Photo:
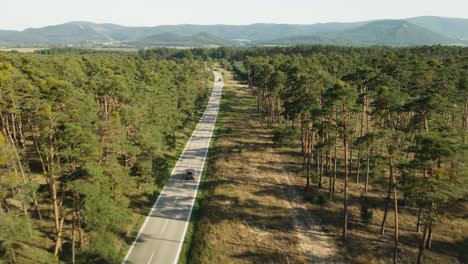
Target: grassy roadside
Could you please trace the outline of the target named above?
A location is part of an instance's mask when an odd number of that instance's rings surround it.
[[[126,236],[125,240],[120,241],[121,248],[120,253],[123,258],[128,251],[133,241],[134,237],[136,237],[144,221],[165,185],[170,175],[168,175],[157,184],[152,195],[147,195],[138,198],[131,208],[133,216],[132,224],[128,226],[127,234],[132,234]],[[208,104],[209,96],[202,102],[202,105],[193,118],[189,120],[183,128],[175,132],[176,138],[176,146],[174,150],[165,154],[168,159],[168,163],[169,171],[172,171],[179,157],[184,149],[203,114]],[[211,95],[211,93],[214,81],[210,81],[208,84],[209,90],[208,94]]]

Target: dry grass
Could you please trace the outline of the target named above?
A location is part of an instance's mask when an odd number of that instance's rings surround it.
[[[314,221],[313,217],[309,214],[301,195],[297,192],[296,183],[282,164],[279,154],[272,149],[271,142],[272,130],[262,128],[255,110],[255,99],[250,93],[249,89],[234,82],[229,72],[223,72],[226,84],[218,121],[218,132],[210,166],[210,173],[205,183],[204,198],[201,205],[200,219],[196,229],[190,263],[303,263],[331,261],[340,262],[341,258],[333,238],[326,234]]]
[[[391,206],[387,218],[384,237],[380,235],[380,227],[384,212],[386,192],[388,187],[388,176],[377,178],[371,178],[369,191],[366,195],[370,201],[373,214],[373,218],[370,224],[366,225],[361,222],[359,207],[359,199],[364,190],[363,179],[361,174],[361,183],[356,184],[354,174],[349,177],[349,208],[348,239],[341,244],[346,252],[346,260],[351,263],[392,263],[394,234],[394,212]],[[468,230],[468,204],[464,201],[458,201],[449,208],[445,208],[433,230],[433,236],[432,249],[425,251],[424,259],[425,263],[468,263],[468,242],[467,238]],[[341,236],[342,232],[343,195],[343,182],[341,178],[337,178],[335,198],[333,202],[328,201],[328,177],[324,176],[321,190],[315,186],[319,179],[313,179],[314,188],[306,196],[309,203],[308,207],[311,212],[320,219],[323,227],[336,236]],[[403,205],[399,199],[399,250],[398,263],[416,263],[418,250],[418,245],[421,234],[416,232],[416,228],[418,208]],[[299,146],[277,150],[282,153],[280,158],[290,171],[296,175],[303,175],[302,164],[302,157],[296,154],[300,152]],[[319,196],[325,197],[326,203],[321,206],[317,201]],[[297,176],[297,185],[304,185],[303,177]],[[400,199],[403,193],[399,193]]]

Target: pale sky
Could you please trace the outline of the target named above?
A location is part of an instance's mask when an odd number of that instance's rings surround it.
[[[308,24],[324,22],[341,22],[358,21],[374,19],[393,19],[427,15],[468,18],[468,0],[228,0],[84,0],[0,0],[0,29],[15,29],[20,30],[30,27],[39,27],[64,23],[71,21],[87,21],[101,23],[112,23],[130,26],[151,26],[173,24],[233,24],[270,23]]]

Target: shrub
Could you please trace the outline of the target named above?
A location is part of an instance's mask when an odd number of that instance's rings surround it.
[[[283,147],[283,146],[292,144],[297,135],[297,130],[295,129],[285,125],[281,125],[273,131],[273,136],[272,140],[275,145]]]
[[[319,194],[317,198],[317,204],[322,205],[326,203],[326,199],[324,195],[323,194]]]
[[[369,208],[369,200],[367,196],[363,195],[361,195],[361,196],[359,199],[359,203],[360,215],[362,223],[366,225],[367,226],[372,221],[373,217],[373,213],[372,209]]]

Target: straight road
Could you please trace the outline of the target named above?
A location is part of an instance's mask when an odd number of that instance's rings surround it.
[[[221,77],[220,72],[214,72],[215,77],[215,81],[211,97],[203,116],[199,122],[174,168],[167,184],[162,191],[160,195],[146,219],[123,262],[127,264],[173,263],[177,263],[183,244],[188,226],[198,187],[208,151],[219,107],[223,85],[223,81],[218,81]],[[185,181],[184,176],[185,170],[190,168],[195,170],[195,181]]]

